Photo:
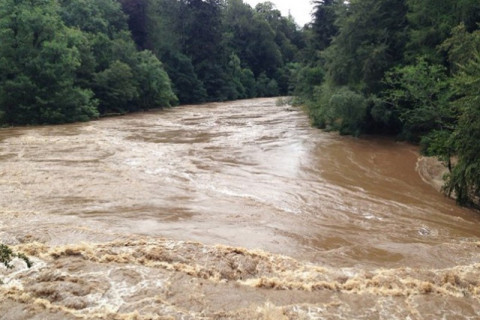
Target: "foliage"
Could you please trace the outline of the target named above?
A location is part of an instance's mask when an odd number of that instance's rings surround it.
[[[395,134],[398,138],[420,143],[422,153],[438,157],[450,170],[445,187],[447,193],[454,193],[461,204],[480,204],[480,144],[480,99],[479,95],[480,63],[480,2],[473,0],[448,0],[444,1],[424,0],[354,0],[349,1],[315,1],[314,21],[305,30],[306,48],[301,51],[302,64],[294,72],[296,101],[306,105],[314,124],[322,128],[350,134],[373,133]]]
[[[346,85],[353,89],[369,94],[377,92],[382,89],[381,79],[386,71],[402,59],[401,53],[406,41],[406,8],[403,0],[356,0],[349,3],[348,7],[344,7],[338,22],[339,34],[333,38],[331,45],[325,51],[323,55],[326,60],[326,68],[328,76],[335,85],[340,86]]]
[[[406,55],[408,59],[413,60],[418,56],[425,56],[437,63],[444,63],[445,59],[436,48],[449,37],[453,28],[460,24],[465,25],[468,31],[474,31],[477,27],[477,23],[480,22],[480,3],[476,0],[445,0],[441,1],[431,0],[406,0],[409,8],[408,18],[410,29],[410,35]]]
[[[361,133],[364,122],[367,104],[366,99],[360,94],[353,91],[346,87],[336,88],[326,83],[317,87],[314,94],[316,98],[316,103],[310,106],[310,111],[314,124],[319,127],[329,130],[337,130],[342,134],[348,134],[357,136]]]
[[[202,83],[196,74],[190,58],[178,52],[169,53],[169,52],[163,55],[163,60],[165,64],[165,68],[172,81],[173,91],[178,97],[180,103],[197,103],[205,101],[207,98],[207,93]]]
[[[14,267],[11,265],[11,261],[15,258],[19,258],[23,260],[26,264],[29,269],[33,264],[26,255],[25,255],[21,253],[15,253],[7,246],[3,244],[0,244],[0,264],[3,264],[6,268],[10,269]]]
[[[76,71],[80,66],[80,54],[75,45],[77,39],[75,31],[65,26],[58,13],[59,8],[55,0],[34,1],[34,9],[31,8],[31,1],[23,0],[16,1],[7,0],[0,3],[0,63],[0,109],[3,115],[3,122],[25,124],[58,123],[76,121],[83,121],[98,116],[96,108],[96,102],[91,91],[77,86],[75,82]]]
[[[313,33],[312,46],[317,50],[323,50],[327,48],[330,44],[333,38],[338,32],[338,28],[335,24],[335,20],[337,19],[337,15],[336,11],[340,5],[340,1],[334,0],[316,0],[312,2],[315,4],[313,16],[313,20],[310,27]]]
[[[479,89],[480,87],[480,53],[477,51],[472,59],[468,63],[461,67],[461,71],[455,77],[455,87],[458,98],[453,104],[463,111],[462,112],[452,137],[452,141],[458,160],[449,177],[446,188],[449,193],[454,192],[459,202],[463,204],[473,204],[478,205],[480,197],[480,93]]]
[[[265,74],[267,73],[261,73],[257,79],[256,87],[258,96],[263,96],[270,97],[277,96],[279,93],[278,84],[276,80],[275,79],[271,79]]]
[[[291,89],[290,77],[292,72],[291,63],[295,62],[299,49],[304,43],[302,34],[298,29],[291,17],[283,17],[272,3],[266,2],[252,8],[241,0],[229,0],[225,1],[213,0],[206,1],[196,0],[121,0],[124,12],[128,15],[130,29],[139,48],[151,50],[162,62],[172,81],[173,89],[181,103],[189,103],[253,97],[267,95],[288,94]],[[266,84],[264,76],[268,78]]]
[[[388,88],[382,92],[386,103],[384,104],[393,109],[393,114],[399,117],[402,125],[402,136],[408,140],[418,142],[421,137],[434,130],[444,130],[449,128],[449,124],[455,119],[457,115],[455,111],[449,104],[451,93],[447,77],[446,68],[440,65],[431,65],[423,58],[419,58],[416,64],[398,67],[386,73],[384,81]]]
[[[119,3],[115,0],[98,0],[94,1],[88,0],[58,0],[61,6],[60,11],[62,19],[67,26],[76,27],[87,33],[100,33],[105,34],[110,38],[120,31],[127,29],[127,19],[125,15],[120,9]]]
[[[149,51],[143,51],[136,54],[137,60],[133,70],[138,82],[139,95],[138,97],[137,104],[147,109],[159,106],[168,106],[177,105],[178,99],[172,91],[170,79],[165,71],[161,62]]]
[[[0,122],[10,124],[34,124],[85,121],[110,112],[124,112],[156,107],[163,107],[175,104],[177,100],[173,92],[169,78],[160,61],[149,52],[138,52],[128,30],[127,18],[116,0],[77,0],[73,1],[39,0],[7,0],[0,3],[0,84]]]
[[[110,65],[110,67],[101,72],[95,74],[94,79],[94,88],[96,95],[102,102],[99,109],[103,114],[110,113],[123,113],[128,111],[128,107],[134,99],[138,98],[139,93],[137,89],[138,86],[135,79],[131,68],[126,64],[117,60]]]
[[[345,87],[342,87],[331,96],[329,103],[329,119],[331,126],[342,134],[348,134],[358,136],[362,130],[363,122],[365,118],[366,104],[366,100],[363,95],[355,92]]]
[[[323,68],[320,64],[315,65],[307,65],[301,66],[297,65],[292,75],[293,80],[295,83],[295,89],[294,94],[297,98],[297,101],[304,102],[312,100],[314,97],[314,91],[317,86],[321,85],[325,77],[325,72]]]

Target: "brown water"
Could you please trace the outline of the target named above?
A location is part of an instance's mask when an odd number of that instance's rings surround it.
[[[31,256],[35,266],[29,270],[18,260],[14,270],[0,269],[0,319],[379,319],[477,319],[480,315],[480,221],[476,212],[460,208],[430,185],[435,183],[428,161],[420,160],[415,146],[379,138],[357,139],[312,129],[302,111],[290,106],[276,106],[275,98],[179,107],[170,110],[144,113],[80,124],[31,128],[0,129],[0,241]]]

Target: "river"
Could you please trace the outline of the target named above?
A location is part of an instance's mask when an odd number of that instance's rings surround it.
[[[287,105],[277,105],[275,98],[180,107],[68,125],[0,129],[0,241],[29,256],[35,264],[29,270],[18,260],[13,270],[0,267],[0,319],[399,319],[476,319],[480,317],[480,221],[478,213],[457,206],[433,187],[415,146],[382,138],[362,138],[344,137],[312,128],[306,116],[300,109]]]

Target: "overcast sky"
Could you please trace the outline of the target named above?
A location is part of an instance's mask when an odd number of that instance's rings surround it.
[[[302,28],[306,23],[311,22],[311,13],[313,6],[311,3],[311,0],[268,0],[275,4],[277,8],[281,11],[283,16],[287,16],[290,11],[296,22]],[[250,4],[253,8],[259,3],[265,2],[265,0],[242,0],[246,3]]]

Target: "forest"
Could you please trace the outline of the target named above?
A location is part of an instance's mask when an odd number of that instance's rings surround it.
[[[316,2],[312,23],[304,29],[309,54],[303,55],[302,66],[297,73],[295,92],[297,103],[306,105],[313,122],[318,127],[350,135],[371,134],[392,135],[399,139],[419,144],[423,154],[439,157],[449,169],[444,188],[447,194],[454,195],[460,204],[478,207],[480,193],[480,2],[476,0],[354,0],[350,1],[325,0]]]
[[[283,17],[272,2],[264,2],[253,8],[239,0],[2,0],[0,7],[0,125],[21,125],[52,124],[90,120],[103,116],[184,104],[287,95],[295,95],[295,103],[306,107],[314,125],[320,128],[351,135],[374,134],[388,135],[421,145],[422,153],[440,158],[449,169],[445,187],[446,193],[455,195],[460,204],[476,206],[479,202],[480,185],[480,2],[476,0],[315,0],[311,23],[298,27],[292,17]]]
[[[260,4],[254,9],[239,0],[44,0],[5,0],[0,3],[0,113],[0,123],[12,125],[49,124],[90,120],[102,116],[181,104],[231,100],[245,98],[285,95],[289,92],[289,80],[294,69],[294,60],[303,43],[302,33],[291,18],[282,17],[271,2]]]

